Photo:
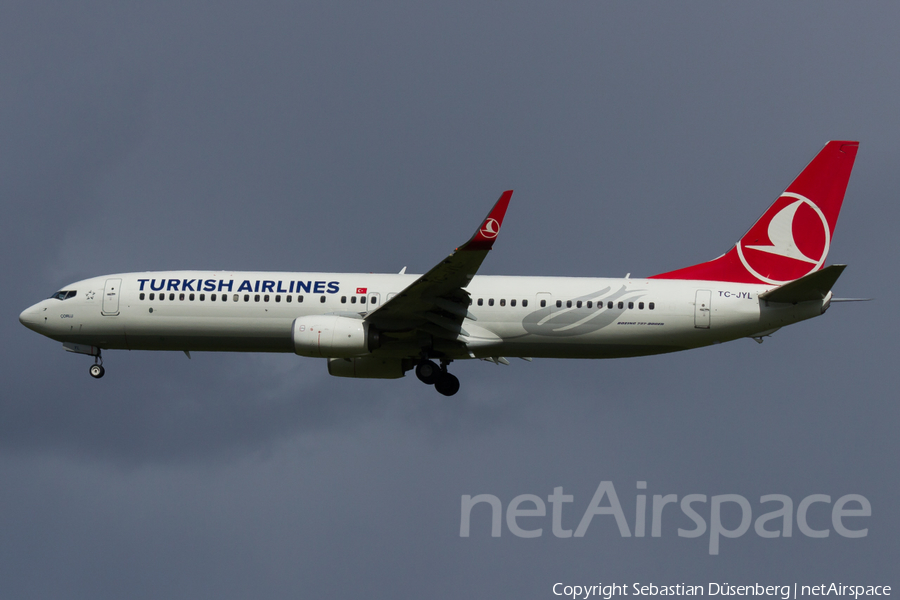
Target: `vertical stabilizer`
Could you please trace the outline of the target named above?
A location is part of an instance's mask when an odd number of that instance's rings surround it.
[[[822,268],[827,256],[857,151],[858,141],[830,141],[730,251],[714,260],[654,276],[653,278],[722,281],[779,285],[801,278]]]

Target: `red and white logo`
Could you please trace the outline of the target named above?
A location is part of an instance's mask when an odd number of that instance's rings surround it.
[[[481,237],[488,239],[493,239],[498,235],[500,227],[499,223],[496,219],[489,217],[485,221],[480,231]]]
[[[762,282],[778,285],[800,278],[821,268],[825,262],[830,246],[830,227],[820,208],[804,196],[786,191],[743,238],[737,245],[737,253],[744,267]]]
[[[356,294],[366,294],[367,292],[367,288],[365,287],[359,287],[357,288],[356,289]]]

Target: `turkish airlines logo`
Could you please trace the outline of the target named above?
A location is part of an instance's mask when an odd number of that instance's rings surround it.
[[[496,219],[492,218],[487,218],[480,230],[480,234],[487,239],[492,239],[496,237],[499,233],[500,225]]]
[[[785,192],[768,211],[740,241],[737,246],[737,253],[744,267],[762,282],[778,285],[800,278],[821,268],[825,262],[830,246],[830,227],[820,208],[807,198],[798,194]]]

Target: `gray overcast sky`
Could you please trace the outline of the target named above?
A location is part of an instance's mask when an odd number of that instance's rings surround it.
[[[0,4],[0,243],[3,272],[0,425],[0,593],[4,598],[491,597],[552,598],[552,583],[620,582],[812,584],[834,582],[898,585],[898,497],[897,242],[900,132],[900,10],[895,3],[509,3],[109,2],[52,3],[8,1]],[[850,264],[835,290],[842,297],[877,297],[874,303],[835,305],[825,316],[781,331],[760,346],[748,340],[675,355],[613,361],[516,361],[509,367],[473,362],[455,365],[464,388],[446,399],[412,378],[387,382],[329,378],[323,361],[287,356],[108,352],[104,380],[90,379],[87,357],[72,355],[17,323],[19,311],[74,280],[113,272],[180,268],[424,272],[465,239],[504,189],[516,189],[501,238],[481,270],[487,274],[615,276],[653,274],[709,259],[727,250],[829,139],[859,139],[861,146],[828,262]],[[647,494],[743,494],[758,517],[765,493],[791,496],[863,494],[872,504],[867,538],[794,537],[723,539],[719,556],[708,555],[708,537],[678,537],[692,522],[675,509],[658,538],[622,538],[610,516],[598,516],[583,538],[555,538],[548,517],[522,519],[523,526],[545,528],[540,538],[491,537],[487,509],[473,513],[471,537],[459,537],[461,495],[495,494],[505,505],[521,493],[548,497],[558,485],[575,499],[564,507],[563,526],[573,530],[603,480],[613,481],[632,528],[637,481],[647,481]],[[830,529],[829,510],[821,503],[809,512],[810,526]],[[723,513],[730,528],[737,524],[737,510]]]

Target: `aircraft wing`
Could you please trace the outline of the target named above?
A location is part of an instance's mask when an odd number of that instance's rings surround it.
[[[476,273],[497,237],[512,194],[510,190],[504,192],[471,238],[442,261],[403,290],[366,316],[366,320],[383,331],[403,331],[418,330],[447,340],[456,340],[460,334],[466,335],[461,322],[468,316],[474,319],[468,311],[469,295],[464,289]]]

